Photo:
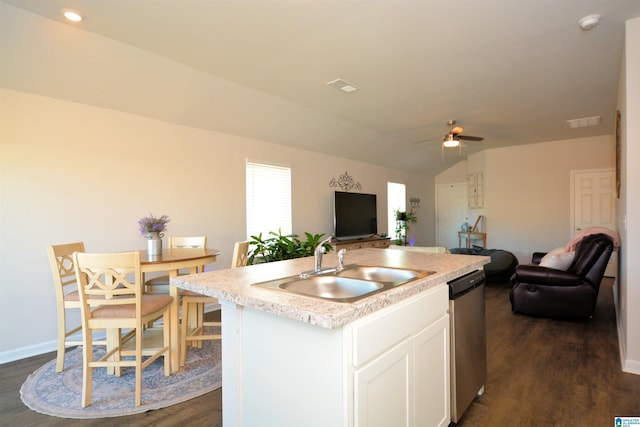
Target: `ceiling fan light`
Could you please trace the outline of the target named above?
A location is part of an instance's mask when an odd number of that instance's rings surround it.
[[[62,12],[63,16],[68,20],[74,22],[79,22],[83,20],[82,16],[78,11],[70,9],[63,9]]]
[[[443,146],[447,148],[454,148],[459,146],[460,145],[460,141],[454,138],[451,134],[447,136],[443,142]]]

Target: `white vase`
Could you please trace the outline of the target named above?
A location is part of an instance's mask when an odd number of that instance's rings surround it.
[[[150,232],[147,236],[147,251],[148,255],[162,255],[162,240],[159,232]]]

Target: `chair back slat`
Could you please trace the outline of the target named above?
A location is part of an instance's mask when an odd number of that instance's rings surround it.
[[[141,276],[139,252],[132,252],[100,254],[75,253],[76,270],[79,277],[80,302],[89,306],[134,304],[141,299]]]
[[[73,257],[73,252],[84,252],[85,250],[83,242],[77,242],[73,243],[47,246],[47,249],[50,265],[56,289],[56,293],[60,292],[63,297],[63,291],[65,287],[70,286],[75,287],[77,284],[75,268]]]
[[[237,268],[246,266],[248,261],[249,241],[245,241],[241,242],[235,242],[234,248],[231,268]]]
[[[183,237],[169,236],[168,243],[170,248],[206,248],[206,236],[187,237]]]
[[[168,243],[170,248],[192,248],[197,249],[202,248],[206,248],[207,238],[206,236],[195,236],[191,237],[173,236],[169,236]],[[197,266],[195,272],[204,272],[204,265],[200,266]]]

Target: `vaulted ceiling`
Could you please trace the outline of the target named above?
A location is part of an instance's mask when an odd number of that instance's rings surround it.
[[[483,142],[464,142],[462,156],[487,148],[613,134],[625,20],[640,16],[640,0],[476,0],[370,1],[294,0],[290,1],[100,0],[0,0],[6,4],[63,23],[73,32],[86,31],[111,39],[132,52],[164,58],[170,66],[186,66],[208,78],[170,96],[182,109],[166,115],[158,109],[159,98],[119,90],[112,66],[104,67],[104,76],[94,68],[85,80],[100,84],[102,90],[93,90],[79,84],[55,94],[55,72],[25,69],[21,54],[14,53],[3,60],[2,85],[12,89],[31,91],[204,128],[226,132],[400,169],[435,174],[459,160],[457,149],[447,151],[443,162],[440,144],[450,119],[456,119],[466,134],[485,137]],[[566,120],[600,116],[600,125],[571,129]],[[578,20],[590,14],[601,14],[599,25],[588,31],[581,30]],[[65,23],[60,10],[72,7],[84,16],[82,23]],[[325,84],[341,78],[361,90],[348,94]],[[168,79],[158,70],[139,83],[171,86]],[[76,58],[73,67],[81,70],[87,58]],[[117,74],[124,80],[130,71],[124,66]],[[19,38],[38,37],[27,30]],[[3,40],[3,51],[14,43]],[[17,36],[7,30],[2,37]]]

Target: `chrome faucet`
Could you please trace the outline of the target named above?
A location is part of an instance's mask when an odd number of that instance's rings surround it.
[[[330,235],[319,243],[316,247],[314,251],[314,261],[315,259],[314,268],[314,272],[320,272],[322,269],[322,259],[324,252],[325,254],[324,244],[329,243],[333,237]]]
[[[340,249],[338,252],[338,262],[337,271],[342,271],[344,268],[344,254],[346,253],[347,249]]]

